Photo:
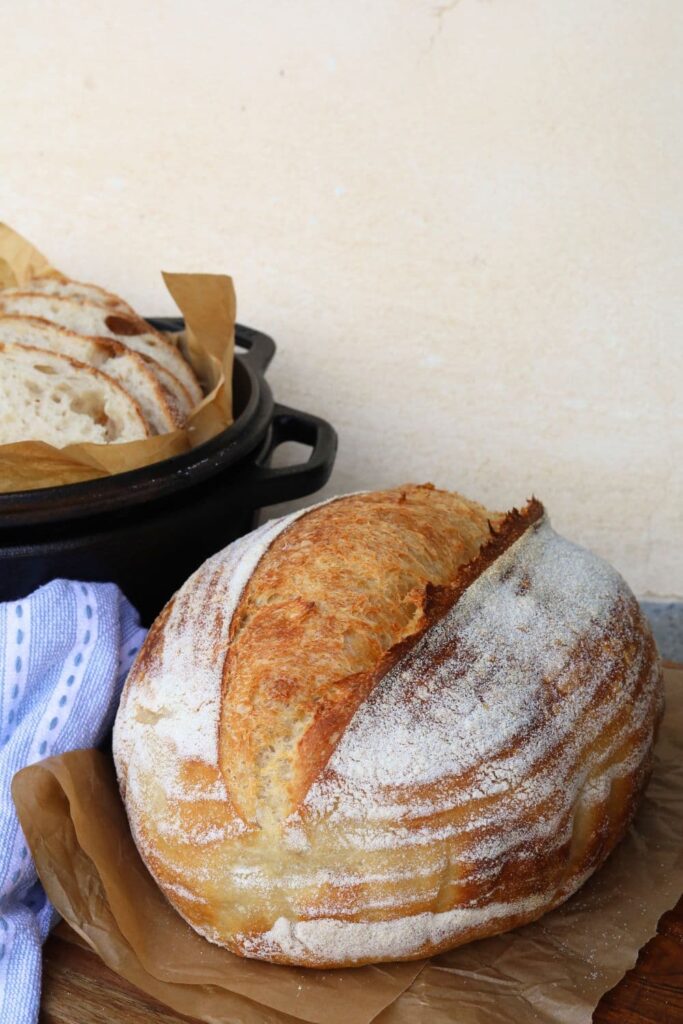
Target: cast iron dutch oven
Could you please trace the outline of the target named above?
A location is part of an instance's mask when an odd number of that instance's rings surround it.
[[[144,468],[93,481],[31,491],[0,494],[0,600],[19,599],[55,577],[116,582],[140,612],[144,623],[149,624],[172,594],[207,557],[253,528],[260,507],[287,501],[318,491],[329,478],[335,458],[337,441],[334,429],[324,420],[274,402],[264,373],[276,349],[271,337],[238,324],[235,342],[245,351],[236,353],[233,378],[235,421],[227,430],[189,452]],[[283,441],[296,441],[311,447],[310,459],[302,464],[284,468],[269,468],[269,456]],[[184,325],[182,319],[155,319],[148,321],[161,330],[179,331]]]

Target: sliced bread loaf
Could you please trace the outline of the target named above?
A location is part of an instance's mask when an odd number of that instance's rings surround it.
[[[176,388],[178,400],[183,403],[189,401],[191,406],[201,401],[202,392],[193,370],[175,345],[140,318],[133,314],[115,312],[95,302],[64,296],[44,294],[37,292],[11,290],[0,292],[0,312],[41,317],[74,331],[79,334],[112,338],[146,357],[150,357],[172,374],[180,386]]]
[[[177,410],[175,401],[167,396],[165,388],[140,355],[113,340],[86,337],[37,317],[7,315],[0,317],[0,341],[43,349],[68,356],[97,369],[114,379],[128,392],[139,405],[154,433],[160,434],[182,427],[185,416]]]
[[[83,442],[114,443],[144,439],[150,435],[150,430],[137,404],[123,388],[106,374],[66,356],[30,347],[0,342],[0,444],[29,440],[41,440],[57,447]]]

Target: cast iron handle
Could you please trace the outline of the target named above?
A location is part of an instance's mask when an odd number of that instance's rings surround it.
[[[265,372],[271,362],[276,350],[276,344],[271,337],[261,332],[236,323],[235,336],[236,345],[246,349],[242,357],[258,371]]]
[[[247,351],[239,354],[258,371],[265,372],[273,357],[276,350],[275,341],[269,336],[252,328],[236,323],[235,328],[235,345]],[[182,331],[185,326],[185,320],[180,317],[147,318],[147,322],[158,330],[172,333]]]
[[[328,422],[311,414],[275,403],[270,437],[266,448],[257,461],[243,471],[233,485],[249,495],[250,501],[254,506],[274,504],[291,500],[319,490],[329,479],[334,462],[337,448],[337,433]],[[275,449],[284,441],[294,441],[311,447],[312,451],[307,461],[293,466],[273,468],[266,464]]]

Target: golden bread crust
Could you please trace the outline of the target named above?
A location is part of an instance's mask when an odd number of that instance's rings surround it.
[[[600,865],[627,828],[648,776],[662,703],[661,672],[651,633],[629,588],[609,565],[554,534],[538,502],[502,518],[456,495],[413,487],[343,498],[266,526],[208,561],[185,585],[157,621],[127,682],[115,729],[114,755],[132,830],[143,857],[172,904],[201,933],[241,955],[309,966],[332,967],[420,957],[533,920],[565,899]]]
[[[453,494],[428,487],[403,489],[352,496],[312,511],[274,541],[244,589],[233,619],[225,668],[221,728],[221,762],[233,802],[246,821],[259,821],[262,816],[284,818],[296,808],[325,764],[355,711],[388,667],[385,656],[398,644],[421,631],[426,624],[428,587],[449,584],[462,566],[474,559],[490,535],[488,510]]]

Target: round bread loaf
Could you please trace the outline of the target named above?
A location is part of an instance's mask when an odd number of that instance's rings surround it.
[[[504,516],[431,486],[346,496],[267,524],[210,559],[189,579],[155,622],[127,681],[114,731],[114,753],[121,790],[139,852],[171,903],[198,932],[238,954],[287,964],[334,967],[421,957],[529,922],[568,898],[604,860],[627,829],[650,770],[654,737],[662,706],[661,670],[652,636],[634,597],[618,573],[601,559],[556,535],[537,500]]]

